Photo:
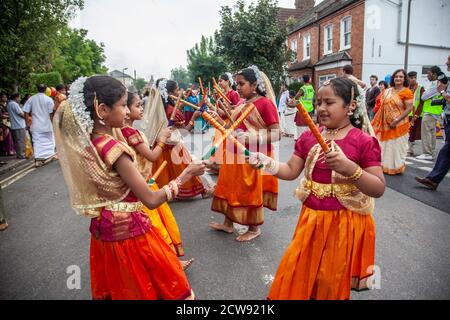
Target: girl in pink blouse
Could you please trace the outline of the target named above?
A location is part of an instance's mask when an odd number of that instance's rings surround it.
[[[278,163],[259,153],[252,155],[249,159],[256,169],[260,164],[264,164],[265,170],[284,180],[295,180],[305,168],[305,175],[295,193],[303,203],[299,221],[292,240],[283,257],[268,295],[268,299],[350,299],[350,289],[360,290],[367,288],[367,280],[373,273],[375,249],[375,225],[371,214],[374,208],[374,199],[382,196],[385,189],[385,183],[381,165],[381,150],[377,140],[360,130],[363,124],[355,99],[358,91],[353,81],[343,78],[336,78],[324,84],[318,91],[316,108],[319,120],[323,127],[319,129],[332,150],[325,155],[310,130],[303,133],[296,143],[293,157],[286,163]]]

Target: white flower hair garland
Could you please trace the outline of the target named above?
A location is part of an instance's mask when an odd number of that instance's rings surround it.
[[[235,82],[231,73],[229,72],[224,73],[227,75],[231,85],[232,87],[235,83]]]
[[[88,134],[92,133],[94,125],[94,121],[93,121],[87,108],[84,102],[84,85],[88,77],[81,77],[74,81],[70,87],[70,94],[68,98],[68,101],[71,106],[73,112],[76,119],[82,127]]]
[[[158,88],[163,99],[166,104],[168,101],[168,94],[166,86],[167,84],[167,79],[164,79],[160,81],[158,85]]]
[[[261,73],[258,67],[254,65],[252,65],[248,68],[254,69],[253,70],[257,79],[257,84],[260,91],[264,92],[266,91],[263,79],[262,78]]]

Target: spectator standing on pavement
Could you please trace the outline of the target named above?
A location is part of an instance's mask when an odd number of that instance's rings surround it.
[[[373,110],[375,106],[376,100],[381,91],[379,87],[377,85],[378,77],[375,75],[371,75],[370,78],[370,83],[371,87],[366,91],[366,104],[368,115],[370,120],[372,120],[374,116],[374,112]]]
[[[423,104],[423,112],[421,128],[422,154],[416,157],[417,159],[424,160],[433,160],[434,158],[436,146],[436,126],[442,111],[442,105],[432,105],[432,99],[443,99],[442,95],[436,91],[438,75],[442,73],[440,68],[437,66],[433,66],[427,73],[428,80],[431,82],[429,86],[422,96]]]
[[[285,126],[286,126],[285,121],[285,112],[287,107],[287,103],[289,99],[289,91],[284,83],[283,85],[282,83],[280,93],[280,97],[278,103],[278,112],[280,120],[280,127],[282,136],[286,135],[286,131]]]
[[[436,91],[441,92],[442,96],[445,101],[445,106],[442,115],[444,121],[445,141],[444,145],[441,149],[439,153],[434,167],[432,171],[425,178],[415,177],[418,182],[424,185],[433,190],[436,190],[438,186],[444,178],[450,169],[450,87],[447,77],[447,82],[445,85],[445,81],[442,77],[437,87]],[[447,61],[447,70],[450,71],[450,54]]]
[[[11,132],[10,128],[10,124],[9,115],[7,111],[7,106],[8,98],[6,94],[1,94],[0,103],[0,154],[6,156],[10,156],[15,155],[15,149]],[[2,162],[1,165],[6,164]]]
[[[15,93],[11,95],[11,99],[7,106],[7,110],[10,117],[11,129],[13,139],[16,150],[17,158],[21,159],[25,159],[25,150],[26,128],[25,115],[19,104],[20,100],[20,93]]]
[[[30,98],[26,103],[24,109],[26,119],[31,112],[33,118],[31,127],[33,142],[33,148],[36,162],[36,166],[41,166],[55,157],[55,143],[51,118],[54,108],[54,101],[49,97],[45,95],[46,87],[44,84],[37,85],[38,93]]]
[[[419,85],[417,81],[417,72],[413,71],[408,73],[409,87],[412,92],[413,92],[414,96],[413,109],[409,115],[410,125],[411,125],[409,134],[408,149],[408,156],[414,156],[414,152],[413,148],[415,140],[421,140],[421,125],[422,119],[423,105],[422,96],[425,90],[424,90],[423,86]]]
[[[300,87],[299,91],[294,98],[294,100],[301,102],[305,108],[312,118],[314,117],[314,100],[315,92],[311,82],[311,77],[308,75],[303,75],[303,81],[304,85]],[[303,132],[307,129],[307,125],[300,112],[296,112],[295,121],[297,128],[296,132],[295,139],[298,139]],[[293,105],[292,101],[290,104]]]

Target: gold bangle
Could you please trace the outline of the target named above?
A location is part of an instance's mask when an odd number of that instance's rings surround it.
[[[345,178],[352,181],[356,181],[359,180],[363,173],[363,171],[361,167],[359,165],[358,168],[356,170],[351,176]]]
[[[162,188],[165,193],[166,193],[167,201],[171,201],[173,198],[172,192],[169,187],[168,185],[164,185],[166,186],[162,186],[164,187]]]
[[[156,144],[163,149],[165,147],[165,143],[164,143],[160,141]]]

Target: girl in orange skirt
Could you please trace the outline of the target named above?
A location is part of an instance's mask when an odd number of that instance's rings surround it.
[[[181,141],[174,141],[170,140],[163,146],[163,150],[161,155],[154,164],[158,168],[165,160],[168,163],[166,168],[161,174],[156,181],[160,185],[164,185],[178,176],[192,161],[192,157]],[[204,198],[210,197],[214,190],[213,186],[205,187],[199,177],[194,177],[182,185],[177,196],[179,200],[190,199],[200,195]],[[178,96],[180,90],[176,81],[163,79],[159,79],[157,83],[163,102],[167,118],[170,120],[174,111],[175,102],[168,95]],[[173,122],[168,124],[173,126],[174,128],[189,132],[194,128],[194,121],[201,115],[201,111],[195,111],[188,125],[185,125],[185,121],[183,113],[177,108]]]
[[[152,167],[152,162],[155,162],[161,154],[166,140],[170,137],[170,129],[166,128],[162,130],[158,138],[158,143],[151,151],[147,138],[143,133],[133,127],[133,122],[142,120],[143,116],[143,106],[140,97],[135,93],[128,93],[127,105],[130,110],[130,113],[126,121],[127,125],[121,129],[121,136],[126,143],[136,151],[138,169],[147,182],[151,177],[152,173],[158,169]],[[144,206],[143,210],[148,214],[153,224],[160,232],[167,244],[174,250],[178,257],[184,256],[184,252],[181,240],[180,232],[175,218],[168,204],[166,202],[156,209],[150,209]],[[194,260],[180,261],[184,269],[190,266]],[[150,188],[155,191],[159,189],[158,185],[155,182]]]
[[[374,208],[374,197],[381,197],[385,189],[385,183],[381,165],[381,151],[378,141],[361,130],[361,116],[356,108],[355,92],[358,92],[355,84],[350,80],[343,78],[337,78],[323,84],[317,95],[317,112],[322,128],[322,134],[329,144],[332,151],[324,154],[311,131],[306,131],[296,142],[294,154],[287,163],[279,163],[262,154],[252,155],[249,160],[255,168],[263,164],[266,171],[284,180],[295,180],[305,168],[305,175],[296,191],[296,195],[303,203],[299,221],[292,240],[284,254],[268,295],[268,299],[350,299],[350,289],[360,290],[366,288],[367,280],[373,271],[375,248],[375,225],[371,214]]]
[[[94,299],[161,299],[165,300],[186,299],[193,299],[194,295],[179,261],[175,253],[164,240],[147,215],[143,210],[144,206],[154,209],[176,196],[181,185],[193,177],[204,173],[205,164],[191,164],[176,179],[155,192],[150,189],[136,166],[136,154],[130,147],[113,137],[113,128],[122,128],[125,124],[125,118],[128,113],[126,88],[116,79],[106,76],[94,76],[89,78],[80,78],[72,84],[69,99],[61,104],[53,120],[60,162],[69,191],[72,205],[79,213],[92,217],[90,231],[92,235],[90,257],[92,295]]]
[[[237,237],[237,241],[250,241],[261,234],[260,226],[264,221],[264,207],[274,211],[277,207],[278,183],[277,179],[270,175],[263,175],[261,171],[255,170],[248,165],[242,155],[232,148],[227,148],[225,163],[221,167],[219,174],[217,185],[212,204],[212,210],[224,214],[225,218],[223,225],[213,221],[210,225],[213,229],[233,233],[233,222],[249,226],[247,232]],[[240,132],[239,139],[251,150],[265,152],[270,158],[272,154],[272,143],[280,139],[278,112],[273,101],[266,97],[266,86],[263,80],[263,74],[255,66],[244,69],[237,74],[237,88],[240,96],[246,99],[246,103],[242,104],[235,109],[231,115],[234,121],[250,104],[254,104],[255,108],[238,128]]]

